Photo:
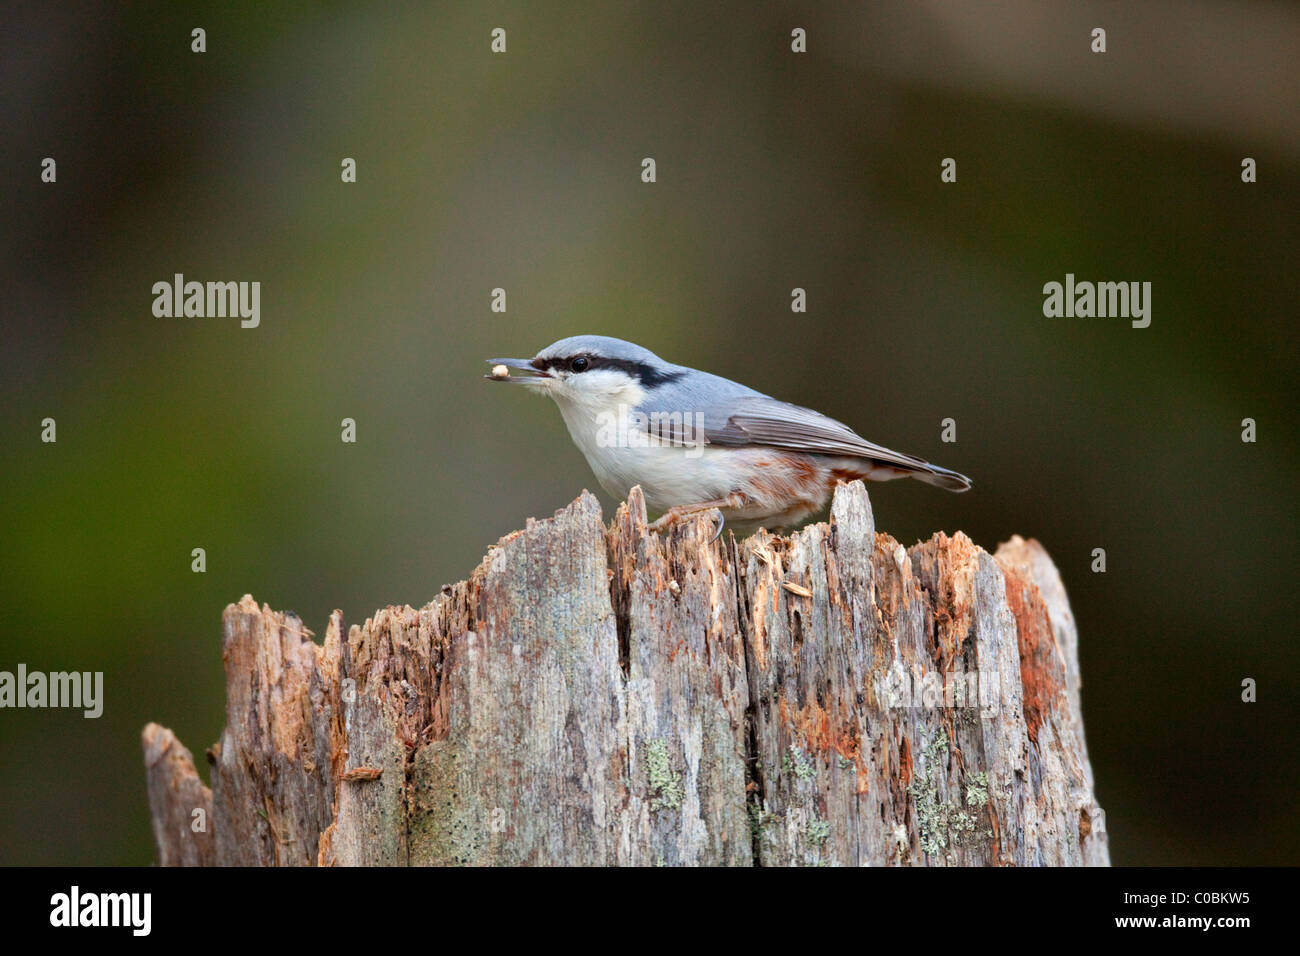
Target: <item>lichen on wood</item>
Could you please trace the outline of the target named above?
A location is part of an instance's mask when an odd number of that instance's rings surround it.
[[[866,489],[858,481],[838,488],[828,520],[792,534],[713,539],[710,520],[685,521],[665,534],[650,532],[639,488],[605,526],[597,500],[586,492],[568,507],[500,540],[474,572],[421,608],[391,607],[348,629],[336,610],[319,645],[297,619],[243,598],[222,616],[227,683],[226,728],[209,753],[213,789],[204,788],[181,743],[156,724],[144,732],[150,805],[161,864],[386,865],[1105,865],[1109,851],[1083,736],[1075,623],[1059,575],[1040,545],[1015,537],[991,556],[962,534],[939,535],[909,548],[876,531]],[[178,823],[207,806],[212,827],[202,838],[184,835]]]

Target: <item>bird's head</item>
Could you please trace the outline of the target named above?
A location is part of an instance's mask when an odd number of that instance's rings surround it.
[[[605,407],[621,403],[635,407],[654,389],[680,378],[684,371],[634,343],[604,336],[582,335],[562,339],[543,349],[532,359],[488,359],[489,364],[509,369],[509,375],[489,374],[488,380],[517,383],[547,394],[561,404]]]

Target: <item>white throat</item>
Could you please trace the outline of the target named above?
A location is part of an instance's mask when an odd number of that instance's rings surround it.
[[[611,427],[627,421],[634,410],[644,401],[646,391],[636,382],[629,379],[626,384],[610,389],[591,390],[561,387],[548,389],[550,396],[555,400],[572,438],[590,461],[593,455],[602,452],[607,454],[615,449],[603,448],[600,439]]]

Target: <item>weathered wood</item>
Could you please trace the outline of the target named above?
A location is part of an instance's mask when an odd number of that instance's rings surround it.
[[[1105,865],[1109,853],[1082,732],[1076,629],[1059,575],[1038,543],[1014,538],[991,556],[958,532],[905,548],[875,528],[866,489],[857,482],[838,489],[829,520],[791,535],[711,540],[711,521],[684,522],[667,534],[650,533],[638,488],[606,527],[592,495],[501,540],[466,581],[448,587],[423,609],[388,607],[348,632],[336,611],[320,646],[296,619],[244,599],[224,612],[227,726],[211,752],[213,831],[205,845],[175,831],[204,793],[182,746],[156,724],[145,730],[150,802],[161,862],[190,864],[999,865]],[[962,700],[955,692],[970,686],[986,696]]]
[[[226,728],[210,752],[217,858],[219,865],[309,865],[316,862],[320,835],[333,818],[338,742],[340,652],[337,640],[320,648],[296,616],[259,608],[247,595],[236,605],[228,606],[223,617],[223,654],[227,685]]]
[[[143,729],[142,738],[153,833],[161,866],[206,866],[216,863],[216,852],[213,837],[212,793],[199,777],[191,755],[170,730],[151,722]]]

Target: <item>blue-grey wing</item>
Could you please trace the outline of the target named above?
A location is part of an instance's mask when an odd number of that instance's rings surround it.
[[[907,471],[917,471],[942,480],[935,482],[959,491],[969,487],[969,481],[960,475],[938,468],[915,456],[897,452],[864,439],[843,423],[813,410],[775,399],[731,381],[702,373],[694,373],[689,384],[676,383],[656,390],[653,406],[645,405],[639,410],[648,416],[651,431],[664,440],[682,444],[698,443],[702,429],[704,444],[735,447],[766,446],[818,454],[864,458],[878,464],[894,465]]]

